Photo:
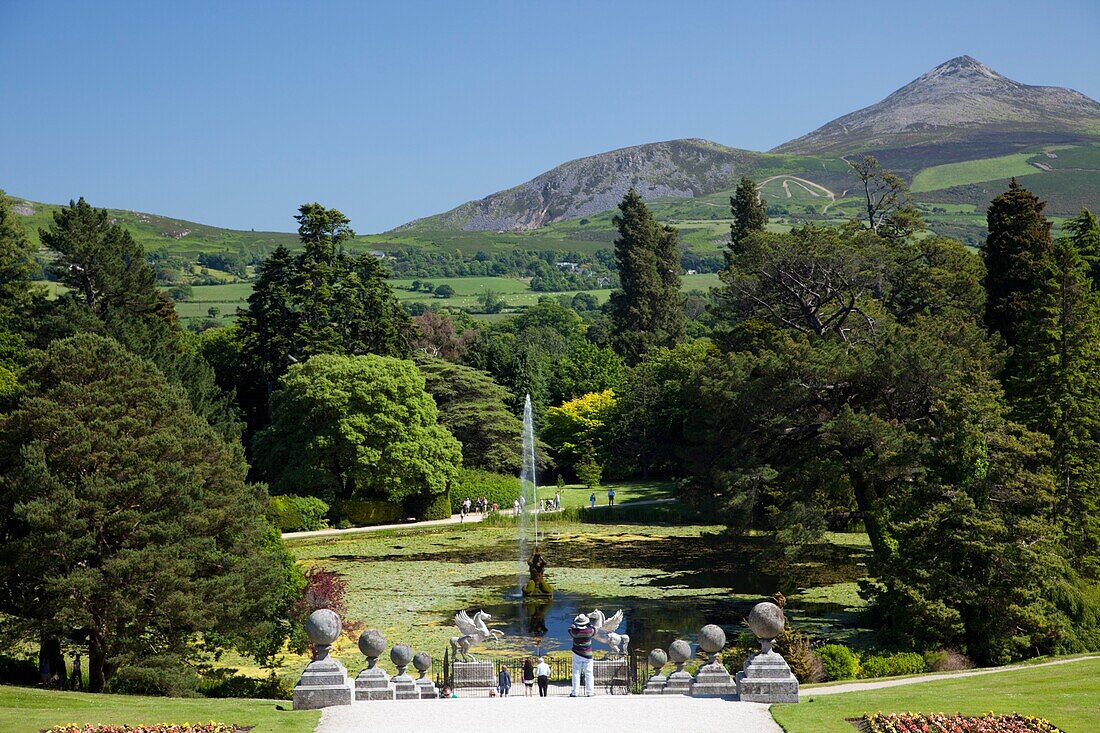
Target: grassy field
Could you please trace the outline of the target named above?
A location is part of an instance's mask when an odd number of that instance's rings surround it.
[[[396,296],[401,302],[420,302],[441,307],[475,309],[479,307],[478,296],[490,290],[500,295],[511,309],[535,305],[541,297],[556,297],[563,294],[571,297],[578,292],[589,292],[600,303],[606,302],[611,293],[610,289],[556,293],[537,292],[530,290],[528,282],[524,279],[507,277],[458,277],[454,278],[425,278],[421,282],[431,282],[433,286],[448,284],[456,291],[452,298],[438,298],[423,290],[413,291],[409,289],[412,279],[396,279],[390,281]],[[234,318],[237,308],[245,307],[247,299],[252,291],[252,283],[239,282],[234,284],[193,286],[191,300],[176,303],[176,311],[182,319],[207,318],[210,307],[217,307],[222,318]],[[719,284],[717,273],[683,275],[683,290],[706,290]],[[51,292],[56,295],[61,289],[51,282]]]
[[[73,723],[125,724],[130,725],[160,723],[206,722],[212,720],[245,728],[254,726],[252,733],[311,733],[319,720],[320,711],[289,711],[289,701],[210,699],[179,699],[116,695],[99,695],[71,692],[59,692],[0,685],[0,730],[4,733],[35,733],[58,724]]]
[[[1023,177],[1040,173],[1039,169],[1029,164],[1028,160],[1033,157],[1035,153],[1017,153],[996,157],[934,166],[920,171],[914,178],[911,185],[912,192],[917,193],[938,190],[950,187],[1014,177]]]
[[[874,712],[937,712],[976,715],[988,712],[1007,713],[1017,712],[1046,718],[1067,733],[1093,733],[1100,730],[1100,658],[1034,670],[1024,666],[1014,671],[866,691],[815,697],[811,689],[803,691],[801,704],[795,705],[774,705],[772,715],[787,733],[852,733],[853,727],[845,720]]]
[[[614,485],[616,503],[620,505],[627,502],[670,498],[673,494],[674,486],[669,482],[645,482],[637,481]],[[589,496],[593,492],[580,485],[567,485],[561,490],[562,508],[589,507]],[[603,486],[595,491],[597,506],[606,506],[608,502],[607,492],[608,486]],[[558,487],[552,486],[539,487],[538,491],[540,499],[552,499]]]

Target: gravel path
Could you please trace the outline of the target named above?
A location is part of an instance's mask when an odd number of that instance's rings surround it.
[[[871,690],[941,680],[1034,669],[1042,667],[1074,663],[1098,658],[1094,656],[1088,656],[1069,659],[1062,659],[1028,665],[1015,665],[958,672],[940,673],[893,679],[874,681],[850,683],[820,687],[804,687],[799,691],[802,697],[837,694],[850,692]]]
[[[697,733],[782,733],[781,727],[773,721],[766,704],[736,702],[714,698],[695,699],[684,696],[652,696],[630,695],[572,699],[567,697],[527,698],[467,698],[432,701],[377,701],[325,708],[315,733],[376,733],[418,731],[469,731],[479,733],[514,733],[525,728],[542,733],[638,733],[669,728]]]
[[[461,515],[455,514],[448,519],[432,520],[360,527],[355,527],[344,529],[328,529],[312,531],[290,532],[282,532],[282,539],[289,539],[332,536],[365,532],[388,530],[463,523]],[[638,506],[662,504],[677,501],[671,498],[621,502],[617,507]],[[477,523],[485,517],[477,513],[470,513],[465,518],[464,523]],[[514,513],[512,509],[502,509],[500,513],[510,517]],[[597,505],[594,509],[598,511],[608,509],[607,505]]]

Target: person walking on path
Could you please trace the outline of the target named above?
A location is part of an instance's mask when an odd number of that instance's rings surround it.
[[[498,692],[501,697],[506,697],[509,693],[511,685],[511,679],[507,667],[502,663],[498,675]]]
[[[580,677],[583,671],[585,678],[585,697],[592,697],[594,685],[593,672],[592,642],[596,631],[591,627],[589,617],[582,613],[575,617],[573,625],[567,630],[572,640],[572,683],[570,697],[577,697],[579,688]]]
[[[591,509],[594,509],[596,504],[596,497],[594,492],[592,492],[589,498],[590,506]]]
[[[561,496],[560,491],[556,491],[554,499],[554,506],[555,510],[561,510]]]
[[[615,492],[613,488],[609,487],[607,492],[608,500],[608,506],[613,508],[615,500]]]
[[[548,680],[550,672],[550,667],[545,661],[543,657],[539,657],[538,664],[535,669],[535,674],[537,678],[538,688],[540,697],[547,697],[548,691]]]
[[[524,687],[524,696],[527,697],[533,696],[533,690],[535,678],[534,667],[532,659],[526,658],[523,665],[522,676]]]

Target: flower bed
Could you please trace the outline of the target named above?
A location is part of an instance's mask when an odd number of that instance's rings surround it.
[[[78,724],[73,723],[54,726],[43,733],[236,733],[242,729],[235,726],[214,722],[192,724],[186,722],[181,724],[144,724],[132,726],[124,725]]]
[[[864,716],[860,722],[865,733],[1062,733],[1062,731],[1044,719],[1017,714],[997,715],[990,713],[980,716],[971,716],[936,714],[888,714],[876,713]]]

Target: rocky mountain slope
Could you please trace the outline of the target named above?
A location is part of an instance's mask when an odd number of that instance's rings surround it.
[[[1100,128],[1100,104],[1079,92],[1059,87],[1025,85],[1001,75],[970,56],[960,56],[939,65],[875,104],[841,117],[806,135],[778,146],[773,152],[801,154],[837,154],[936,143],[1009,137],[1020,142],[1039,142],[1072,141]]]
[[[398,229],[434,228],[478,230],[523,230],[537,228],[549,223],[604,212],[614,208],[632,185],[647,199],[666,198],[689,198],[718,191],[760,166],[763,154],[727,147],[702,139],[685,139],[629,147],[567,162],[521,185],[460,206],[446,213],[411,222]]]
[[[1082,94],[1065,88],[1025,85],[1003,76],[969,56],[960,56],[941,64],[874,105],[849,114],[765,154],[731,148],[707,140],[687,139],[636,146],[570,161],[516,187],[462,205],[448,212],[410,222],[398,230],[521,231],[612,210],[631,185],[647,199],[692,198],[732,189],[741,175],[762,178],[778,174],[809,177],[814,183],[843,190],[853,184],[841,156],[858,151],[874,151],[883,164],[910,179],[926,167],[1031,150],[1041,144],[1100,140],[1100,104]]]

